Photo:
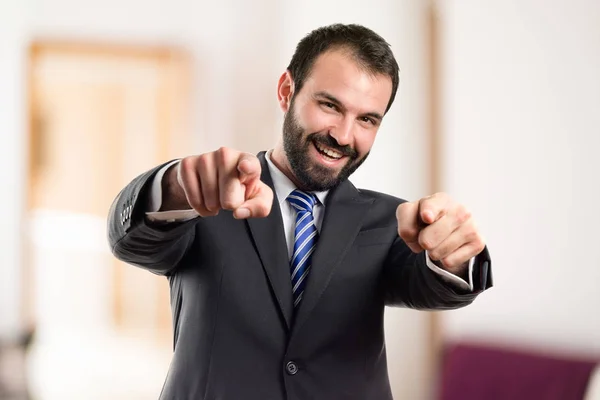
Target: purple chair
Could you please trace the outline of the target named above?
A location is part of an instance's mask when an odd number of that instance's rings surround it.
[[[448,349],[443,364],[440,400],[580,400],[584,397],[592,371],[596,365],[597,361],[545,355],[476,345],[460,344]]]

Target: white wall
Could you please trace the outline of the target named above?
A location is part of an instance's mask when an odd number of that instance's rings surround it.
[[[23,191],[25,187],[22,182],[25,164],[22,157],[25,146],[23,138],[26,117],[25,108],[25,50],[22,45],[25,39],[26,24],[28,13],[28,5],[24,3],[10,2],[0,2],[0,143],[0,181],[3,187],[0,199],[0,207],[3,211],[0,238],[0,338],[10,332],[14,332],[19,323],[20,304],[19,300],[21,249],[21,215],[24,196]]]
[[[598,258],[600,215],[600,162],[598,156],[600,145],[600,2],[593,0],[560,1],[502,0],[481,2],[476,0],[441,1],[445,57],[443,62],[445,143],[444,180],[446,189],[471,207],[488,241],[493,261],[496,286],[466,309],[445,314],[449,337],[454,340],[468,338],[582,353],[600,354],[600,262]]]

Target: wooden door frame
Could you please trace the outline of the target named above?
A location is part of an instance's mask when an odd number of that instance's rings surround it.
[[[33,186],[35,179],[37,157],[41,154],[41,141],[36,135],[37,119],[35,77],[35,65],[40,56],[45,53],[99,56],[136,58],[156,61],[164,65],[168,73],[167,81],[163,82],[165,93],[160,98],[164,104],[159,109],[158,138],[156,160],[165,160],[183,155],[191,143],[190,115],[192,68],[191,57],[184,49],[173,46],[158,46],[86,41],[47,39],[36,39],[29,44],[27,55],[26,90],[27,112],[26,144],[25,149],[26,167],[25,176],[27,181],[23,188],[25,203],[21,219],[26,223],[33,205]],[[21,305],[22,325],[28,327],[35,326],[36,318],[34,304],[35,291],[33,285],[35,281],[34,276],[31,243],[27,233],[23,233],[21,244],[22,259],[21,278]],[[158,338],[170,337],[171,333],[170,329],[161,329],[171,318],[169,304],[159,304],[157,310],[161,327]],[[113,305],[113,318],[118,320],[123,306],[118,294]],[[115,274],[116,293],[121,293],[120,278]],[[176,131],[177,140],[172,140],[170,133]],[[114,258],[114,268],[117,273],[117,260]]]
[[[430,173],[429,178],[429,193],[433,194],[443,190],[442,168],[443,164],[443,136],[441,119],[442,115],[441,56],[441,42],[440,19],[436,0],[428,0],[426,28],[428,58],[428,83],[429,87],[428,100],[428,129]],[[430,311],[428,321],[428,342],[430,346],[428,353],[429,375],[433,390],[429,393],[434,399],[439,397],[443,356],[443,341],[444,332],[441,311]]]

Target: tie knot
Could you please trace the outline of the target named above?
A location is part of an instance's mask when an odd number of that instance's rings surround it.
[[[312,212],[314,206],[318,201],[316,197],[313,193],[309,193],[296,189],[287,197],[287,201],[295,208],[299,211]]]

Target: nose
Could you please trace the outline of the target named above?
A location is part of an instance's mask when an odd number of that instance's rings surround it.
[[[353,130],[354,126],[352,118],[344,118],[340,123],[330,129],[330,134],[337,142],[341,146],[352,145],[353,139]]]

